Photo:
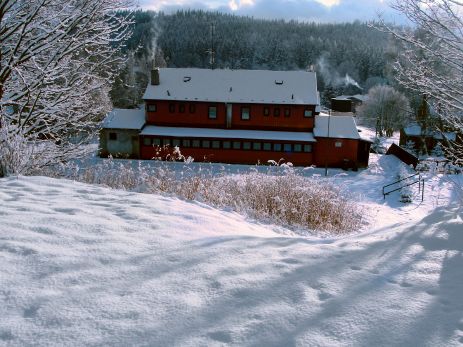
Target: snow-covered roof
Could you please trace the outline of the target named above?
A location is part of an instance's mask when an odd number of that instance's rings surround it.
[[[368,100],[368,95],[357,94],[355,95],[341,95],[334,98],[333,99],[341,101],[351,101],[355,99],[355,100],[363,102],[367,100]]]
[[[429,129],[425,132],[427,133],[422,133],[421,126],[417,124],[413,124],[403,129],[404,133],[408,136],[421,136],[432,137],[437,140],[443,140],[444,136],[447,140],[451,141],[455,141],[456,139],[456,133],[454,132],[445,132],[441,133],[441,132]]]
[[[146,100],[204,101],[209,102],[250,103],[283,104],[297,104],[318,105],[319,102],[315,72],[299,71],[238,70],[234,70],[183,68],[160,68],[160,85],[149,84],[143,97]]]
[[[103,128],[112,129],[127,129],[140,130],[145,123],[145,114],[144,109],[115,109],[108,114],[103,122]]]
[[[213,129],[209,128],[196,128],[174,127],[169,127],[148,125],[142,130],[141,135],[165,136],[174,137],[211,138],[230,139],[245,139],[287,141],[292,141],[315,142],[314,135],[310,132],[298,132],[276,131],[246,130]]]
[[[360,139],[360,137],[354,118],[350,116],[330,116],[325,114],[321,114],[315,117],[314,137],[319,137],[342,138],[355,139]],[[328,124],[329,126],[329,135],[328,132]]]

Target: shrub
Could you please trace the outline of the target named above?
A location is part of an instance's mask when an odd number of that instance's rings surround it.
[[[307,178],[293,172],[290,166],[286,165],[277,169],[270,168],[268,173],[251,172],[240,174],[215,173],[211,170],[205,169],[194,172],[188,165],[184,165],[182,170],[176,170],[168,163],[158,163],[160,166],[147,168],[142,166],[140,161],[137,167],[132,165],[128,161],[118,162],[110,159],[87,169],[76,169],[72,172],[67,171],[66,176],[85,183],[100,184],[113,188],[131,190],[148,193],[159,193],[173,195],[183,199],[200,201],[219,208],[228,208],[258,220],[291,227],[340,233],[357,230],[362,222],[362,212],[358,205],[336,186],[327,182],[322,178]]]

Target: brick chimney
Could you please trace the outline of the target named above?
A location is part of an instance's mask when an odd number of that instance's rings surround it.
[[[151,85],[159,85],[160,83],[160,73],[159,68],[155,68],[151,70]]]

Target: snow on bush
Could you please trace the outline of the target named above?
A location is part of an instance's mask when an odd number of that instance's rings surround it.
[[[340,233],[357,230],[362,222],[362,212],[360,207],[338,187],[320,178],[307,178],[295,173],[290,166],[282,167],[278,175],[254,172],[233,175],[213,172],[206,169],[195,173],[185,165],[186,170],[181,171],[172,169],[167,163],[155,168],[146,168],[139,164],[136,168],[126,162],[122,163],[111,160],[107,160],[88,169],[77,169],[72,173],[67,172],[66,176],[85,183],[100,184],[114,188],[131,190],[148,193],[158,193],[174,195],[184,199],[200,201],[219,208],[230,208],[235,211],[263,221],[299,228]]]

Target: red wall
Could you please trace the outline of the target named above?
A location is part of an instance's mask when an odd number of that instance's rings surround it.
[[[314,148],[314,153],[313,151],[315,165],[321,167],[327,165],[331,167],[343,167],[344,159],[348,159],[350,162],[357,163],[357,156],[358,146],[359,140],[349,139],[317,138],[317,142]],[[338,148],[335,145],[336,142],[342,142],[342,147]]]
[[[175,112],[170,114],[169,107],[170,101],[155,101],[157,112],[146,112],[146,118],[147,124],[166,126],[191,127],[197,127],[226,128],[226,107],[224,103],[185,102],[172,102],[175,106]],[[209,119],[209,106],[217,106],[217,119]],[[179,105],[184,104],[185,109],[184,113],[179,113]],[[191,114],[189,108],[191,103],[195,105],[195,112]],[[153,102],[147,101],[147,105]]]
[[[313,153],[293,152],[289,153],[285,152],[262,151],[248,150],[222,149],[189,148],[180,148],[181,154],[186,157],[191,156],[197,162],[217,162],[226,163],[253,164],[261,163],[266,165],[269,159],[278,162],[282,159],[281,163],[290,162],[298,166],[309,166],[313,164]],[[141,145],[140,155],[142,159],[148,160],[160,157],[164,160],[166,156],[172,153],[172,149],[168,150],[161,150],[157,147]],[[314,144],[312,144],[314,149]]]
[[[309,118],[304,118],[304,111],[307,106],[301,105],[274,105],[252,104],[233,104],[232,123],[232,127],[238,129],[273,129],[277,128],[281,131],[289,130],[296,131],[312,131],[314,124],[314,118],[315,108],[311,106],[307,108],[311,109],[313,116]],[[241,120],[241,111],[242,107],[246,107],[250,108],[250,120]],[[264,108],[269,107],[270,114],[268,116],[264,116]],[[278,107],[280,112],[279,116],[274,116],[274,109]],[[290,108],[290,116],[285,118],[285,109]]]
[[[282,131],[286,130],[299,131],[312,131],[314,124],[314,116],[309,118],[304,118],[305,105],[274,105],[252,104],[233,104],[232,121],[232,128],[237,129],[260,129],[265,130],[276,129]],[[192,102],[146,101],[147,105],[155,103],[157,108],[157,112],[146,112],[146,118],[147,124],[166,126],[201,127],[210,128],[226,128],[226,103]],[[241,111],[242,107],[250,107],[250,120],[241,120]],[[210,106],[217,106],[217,119],[209,119],[208,112]],[[169,107],[171,103],[175,104],[175,112],[170,114]],[[280,116],[274,116],[274,108],[280,108]],[[270,112],[269,116],[264,116],[264,107],[268,107]],[[179,113],[179,105],[183,104],[185,109],[184,113]],[[195,104],[195,113],[190,113],[190,104]],[[285,108],[290,108],[290,116],[285,118]],[[314,106],[309,106],[313,114],[316,112]]]

